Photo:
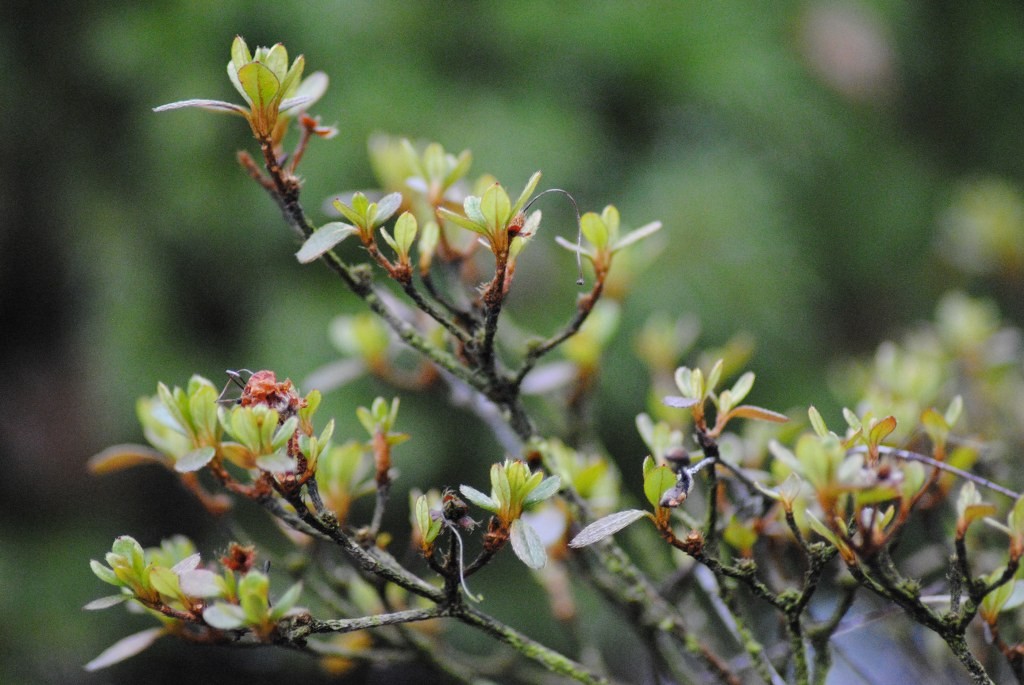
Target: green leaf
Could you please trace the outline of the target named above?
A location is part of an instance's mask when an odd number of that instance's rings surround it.
[[[729,418],[743,418],[767,421],[777,423],[783,423],[789,420],[788,416],[764,408],[751,405],[742,405],[729,411]]]
[[[131,597],[126,594],[117,594],[96,599],[86,604],[82,609],[90,611],[102,610],[122,603]]]
[[[956,424],[962,414],[963,406],[963,400],[961,395],[956,395],[952,400],[944,416],[947,425],[950,429]]]
[[[539,170],[531,176],[516,202],[511,208],[509,212],[510,217],[518,213],[533,194],[537,186],[542,175]]]
[[[808,415],[812,427],[815,433],[820,437],[824,438],[830,433],[819,411],[814,406],[810,406],[808,410]]]
[[[593,212],[587,212],[581,218],[581,230],[588,241],[600,252],[607,248],[609,239],[608,229],[601,217]]]
[[[252,56],[244,39],[240,36],[236,35],[231,47],[231,60],[237,70],[252,60]]]
[[[267,52],[263,62],[272,72],[279,81],[284,78],[288,69],[288,57],[286,48],[283,44],[277,43]]]
[[[233,103],[223,101],[206,99],[190,99],[166,104],[153,108],[155,113],[193,107],[215,112],[237,114],[243,116],[248,116],[247,110],[243,107]]]
[[[260,430],[255,412],[250,407],[235,407],[229,415],[230,423],[230,432],[241,444],[254,451],[258,451],[260,447]]]
[[[112,569],[95,560],[90,560],[90,566],[95,575],[104,582],[119,587],[124,585],[118,578]]]
[[[1012,532],[1017,535],[1024,535],[1024,497],[1020,497],[1016,501],[1007,518],[1007,525]]]
[[[511,204],[507,194],[500,184],[495,183],[488,188],[480,199],[480,211],[485,219],[488,229],[495,230],[505,227],[511,215]]]
[[[149,577],[150,585],[158,592],[162,595],[172,598],[177,598],[181,593],[180,582],[178,576],[171,569],[161,566],[155,566],[150,569]]]
[[[524,505],[528,506],[542,501],[554,495],[558,490],[561,484],[560,479],[556,474],[545,479],[530,492],[524,500]]]
[[[486,228],[487,220],[481,209],[481,197],[470,195],[465,198],[463,202],[463,206],[466,218]]]
[[[121,444],[109,447],[93,456],[87,461],[87,469],[94,474],[104,474],[146,463],[154,463],[170,467],[170,461],[166,455],[145,445]]]
[[[292,416],[279,426],[276,429],[270,442],[271,447],[277,451],[286,447],[288,442],[294,435],[298,426],[299,420],[297,416]]]
[[[305,66],[305,58],[301,55],[295,59],[281,80],[281,87],[282,97],[286,97],[297,89]]]
[[[221,630],[233,630],[243,627],[246,623],[246,615],[243,609],[237,605],[221,602],[217,602],[203,610],[203,620],[212,627]]]
[[[692,397],[686,397],[671,395],[662,397],[662,403],[666,406],[674,408],[689,408],[699,403],[699,399]]]
[[[356,193],[351,200],[353,206],[351,207],[342,203],[340,199],[336,199],[333,203],[334,208],[346,218],[355,226],[361,229],[366,228],[366,218],[364,213],[353,207],[357,204],[365,210],[364,205],[367,205],[365,196],[360,193]],[[362,202],[357,201],[362,200]]]
[[[282,449],[269,454],[259,456],[255,462],[257,467],[264,471],[279,472],[287,472],[294,471],[297,467],[295,460],[287,455],[286,451]]]
[[[395,234],[395,241],[397,244],[396,253],[407,256],[415,240],[417,231],[417,222],[415,216],[409,212],[404,212],[397,220],[394,228]]]
[[[440,216],[446,220],[451,222],[461,227],[482,235],[487,235],[488,231],[485,226],[470,219],[442,207],[437,210]]]
[[[252,625],[257,625],[263,622],[267,616],[269,607],[269,578],[263,573],[256,571],[249,571],[239,582],[238,594],[240,605],[244,612],[246,622]]]
[[[617,532],[643,517],[648,515],[647,511],[632,509],[614,513],[597,520],[587,526],[568,543],[570,547],[579,548],[595,543]]]
[[[179,581],[182,592],[188,596],[206,598],[224,596],[226,589],[226,583],[223,577],[211,571],[203,569],[193,569],[179,574]]]
[[[280,88],[280,82],[271,69],[258,62],[251,62],[238,69],[238,79],[250,101],[254,111],[265,109],[272,103]]]
[[[644,492],[647,499],[654,508],[660,507],[660,501],[663,494],[669,489],[675,486],[677,479],[676,475],[668,466],[662,465],[653,469],[645,475],[644,482]]]
[[[490,474],[492,489],[492,497],[501,505],[508,505],[511,501],[511,485],[504,465],[495,464],[491,466]]]
[[[476,489],[467,485],[460,485],[460,491],[470,502],[483,509],[495,513],[499,510],[499,505],[495,500]]]
[[[911,462],[904,465],[902,469],[903,475],[903,481],[901,485],[901,493],[903,497],[909,500],[924,486],[927,477],[924,466],[917,462]]]
[[[444,178],[442,182],[443,187],[448,188],[467,173],[472,163],[472,156],[469,150],[464,150],[459,155],[455,164]]]
[[[285,113],[287,110],[300,108],[304,111],[322,98],[329,85],[329,79],[325,73],[318,71],[311,74],[300,82],[293,95],[282,101],[280,111]]]
[[[996,588],[987,594],[982,601],[981,612],[986,619],[997,616],[1001,612],[1013,593],[1016,582],[1012,580]],[[1004,569],[998,568],[986,577],[986,582],[991,583],[996,581],[1002,576]]]
[[[543,543],[535,530],[521,519],[516,519],[512,524],[510,530],[510,539],[514,553],[525,564],[532,569],[539,569],[545,565],[547,557]]]
[[[877,423],[869,429],[868,437],[870,444],[875,445],[880,445],[882,441],[894,431],[897,425],[897,421],[894,416],[889,416],[877,422]]]
[[[403,196],[398,192],[393,192],[382,198],[377,204],[377,210],[373,222],[373,226],[378,226],[390,219],[401,206],[403,201]]]
[[[655,233],[661,229],[662,225],[660,221],[655,221],[631,231],[612,245],[612,251],[617,252]]]
[[[724,360],[720,358],[714,363],[708,375],[706,382],[702,385],[706,392],[709,393],[714,392],[721,378],[724,367]],[[700,372],[698,368],[695,373]]]
[[[834,546],[839,548],[841,543],[832,531],[810,511],[805,512],[811,528],[822,537],[824,538]]]
[[[160,637],[165,634],[165,629],[161,627],[156,627],[139,632],[122,639],[112,645],[84,666],[85,670],[90,672],[99,670],[120,662],[140,653],[149,647]]]
[[[301,596],[302,588],[302,582],[297,582],[290,587],[279,599],[272,609],[270,616],[271,620],[277,621],[290,611],[298,601]]]
[[[734,403],[742,402],[749,393],[753,386],[755,379],[755,374],[749,371],[741,375],[731,388],[731,393]]]
[[[213,458],[216,453],[215,447],[207,446],[191,450],[176,461],[174,467],[177,472],[182,473],[186,473],[198,471],[207,465]]]
[[[295,255],[298,261],[303,264],[311,263],[359,230],[353,226],[342,222],[331,222],[320,227],[306,240],[300,249]]]

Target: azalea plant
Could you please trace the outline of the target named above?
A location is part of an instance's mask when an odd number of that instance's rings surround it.
[[[338,665],[379,659],[376,642],[457,682],[535,681],[537,667],[583,683],[610,682],[615,667],[587,648],[565,655],[488,613],[488,598],[469,589],[474,575],[492,570],[495,557],[510,552],[546,595],[553,619],[570,625],[579,612],[571,588],[588,585],[631,626],[648,652],[644,661],[660,680],[684,683],[823,683],[833,668],[833,637],[880,606],[898,608],[907,623],[944,644],[969,678],[983,684],[1006,672],[1024,682],[1024,647],[1013,609],[1024,600],[1018,576],[1024,547],[1024,500],[1009,484],[1014,476],[992,456],[986,434],[1014,444],[1024,441],[1014,409],[1024,398],[1019,342],[992,347],[1000,326],[985,304],[954,293],[941,303],[937,323],[902,344],[885,344],[873,362],[852,366],[845,383],[851,408],[828,420],[813,406],[783,411],[753,403],[756,375],[744,369],[750,349],[727,344],[718,355],[695,355],[696,325],[690,318],[652,317],[636,340],[653,389],[648,407],[638,407],[636,426],[647,452],[612,455],[579,426],[580,407],[590,396],[632,276],[656,253],[657,220],[627,231],[616,207],[577,213],[577,241],[553,239],[579,259],[581,292],[561,327],[526,340],[505,311],[525,249],[542,231],[542,214],[532,203],[547,192],[537,171],[512,195],[493,176],[470,177],[472,155],[398,139],[375,137],[370,149],[382,188],[331,199],[336,215],[315,223],[303,206],[298,168],[309,141],[337,133],[307,113],[328,87],[320,71],[303,78],[305,58],[290,60],[283,45],[251,50],[240,36],[234,40],[226,72],[244,104],[194,98],[156,108],[158,112],[196,107],[245,118],[263,159],[239,153],[242,168],[267,191],[300,241],[295,266],[321,264],[333,272],[366,312],[336,320],[331,335],[356,372],[371,373],[409,392],[446,384],[494,434],[502,448],[461,483],[404,483],[393,465],[405,442],[397,396],[353,409],[364,435],[341,436],[318,412],[329,383],[304,394],[275,370],[233,370],[224,386],[196,374],[182,388],[164,385],[136,406],[148,445],[115,445],[91,459],[96,474],[149,462],[172,470],[213,516],[228,516],[239,499],[265,508],[306,560],[289,580],[267,571],[256,540],[233,541],[216,561],[179,536],[147,549],[130,535],[118,536],[92,572],[116,591],[87,605],[91,611],[125,605],[153,616],[155,626],[117,642],[85,667],[110,668],[166,635],[206,644],[285,646]],[[511,671],[489,672],[451,646],[438,650],[451,621],[474,628],[522,655]],[[564,410],[565,421],[541,423],[528,395],[541,395]],[[385,530],[386,512],[409,503],[403,530]],[[367,259],[352,263],[337,248],[351,238]],[[344,564],[324,562],[323,548],[337,548]],[[300,130],[294,150],[284,149],[293,121]],[[372,502],[367,516],[352,505],[363,497]]]

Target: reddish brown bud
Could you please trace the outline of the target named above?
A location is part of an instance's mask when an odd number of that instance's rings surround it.
[[[245,574],[255,565],[256,556],[256,551],[254,546],[247,546],[232,542],[229,547],[226,555],[221,558],[221,564],[227,569]]]
[[[293,387],[291,381],[287,379],[281,382],[277,381],[275,373],[269,370],[261,370],[252,374],[242,392],[239,402],[242,406],[251,406],[264,405],[278,412],[281,422],[291,417],[301,408],[306,406],[306,400],[300,397]]]

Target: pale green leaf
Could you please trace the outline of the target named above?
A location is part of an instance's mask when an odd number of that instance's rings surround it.
[[[543,543],[535,530],[521,519],[516,519],[512,524],[510,530],[510,539],[514,553],[525,564],[532,569],[539,569],[545,565],[547,557]]]
[[[393,192],[382,198],[377,204],[377,210],[373,222],[373,226],[378,226],[390,219],[401,206],[403,201],[403,196],[398,192]]]
[[[175,471],[182,473],[186,473],[198,471],[207,465],[213,458],[216,452],[215,448],[211,446],[206,446],[194,449],[185,454],[176,461],[174,467]]]
[[[245,108],[236,104],[224,101],[205,99],[189,99],[163,105],[153,108],[153,112],[161,112],[193,107],[216,112],[236,114],[243,116],[247,116],[248,112]]]
[[[541,172],[537,171],[532,175],[515,203],[511,208],[509,212],[509,217],[520,211],[535,191],[541,177]]]
[[[483,509],[494,513],[498,511],[499,505],[495,500],[476,489],[468,485],[460,485],[460,491],[470,502]]]
[[[354,226],[341,222],[331,222],[320,227],[306,240],[295,256],[300,263],[306,264],[314,261],[330,250],[357,231]]]
[[[280,83],[273,71],[259,62],[251,62],[238,69],[238,79],[251,102],[254,110],[267,108],[279,93]]]
[[[161,627],[155,627],[134,634],[124,638],[115,643],[85,665],[84,669],[91,672],[105,668],[139,654],[150,646],[160,637],[165,634],[165,629]]]
[[[96,599],[86,604],[82,609],[90,611],[102,610],[120,604],[129,599],[129,595],[125,594],[117,594]]]
[[[662,225],[660,221],[656,221],[645,225],[630,232],[617,241],[611,248],[614,253],[645,238],[655,233],[661,229]]]
[[[203,611],[203,618],[206,623],[212,627],[221,630],[232,630],[240,628],[246,624],[246,616],[244,611],[240,606],[221,602],[217,602]]]
[[[570,547],[579,548],[595,543],[615,533],[648,514],[642,510],[632,509],[614,513],[597,520],[584,528],[568,543]]]
[[[524,505],[528,506],[542,501],[554,495],[558,490],[560,486],[560,479],[556,474],[545,479],[530,492],[524,500]]]

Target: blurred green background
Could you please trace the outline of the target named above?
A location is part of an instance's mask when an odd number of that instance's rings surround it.
[[[175,531],[193,536],[207,552],[227,541],[167,473],[147,468],[96,479],[85,472],[85,459],[111,443],[141,441],[133,403],[161,380],[182,386],[193,372],[221,381],[224,368],[271,368],[298,381],[338,356],[326,336],[330,317],[360,307],[325,270],[295,263],[295,244],[270,200],[235,164],[234,151],[254,147],[241,119],[188,110],[155,116],[153,106],[190,97],[236,99],[223,69],[236,32],[254,46],[280,42],[331,77],[331,87],[315,111],[342,131],[333,141],[315,141],[303,164],[307,209],[322,222],[321,201],[342,190],[374,187],[366,150],[367,136],[382,131],[474,151],[473,174],[491,172],[516,192],[535,169],[544,171],[542,186],[568,188],[586,210],[617,204],[628,227],[663,220],[665,251],[636,280],[603,377],[598,413],[600,430],[620,464],[635,466],[644,451],[632,425],[646,398],[630,340],[651,311],[699,315],[703,331],[698,347],[718,346],[740,331],[755,339],[756,402],[778,409],[810,404],[836,409],[825,380],[835,364],[930,316],[938,296],[954,287],[995,298],[1011,322],[1021,323],[1024,250],[1024,6],[1014,0],[745,3],[361,2],[118,2],[32,3],[15,0],[0,8],[0,68],[6,76],[0,195],[0,606],[0,683],[276,682],[288,668],[318,678],[309,661],[278,652],[189,649],[171,641],[110,671],[87,675],[80,666],[117,638],[149,624],[117,613],[85,614],[79,607],[106,592],[87,567],[123,532],[150,546]],[[415,437],[397,456],[404,486],[486,481],[486,467],[503,454],[469,414],[439,409],[444,393],[404,396],[401,426]],[[517,322],[544,330],[569,315],[575,295],[572,259],[551,238],[575,233],[570,214],[553,200],[544,205],[546,225],[524,259],[511,306]],[[354,406],[393,391],[367,379],[329,397],[321,414],[339,416],[341,435],[355,434]],[[536,634],[544,627],[510,617]]]

